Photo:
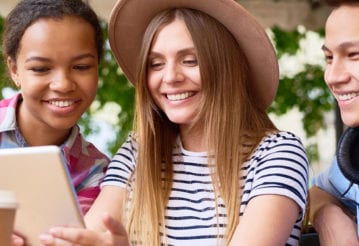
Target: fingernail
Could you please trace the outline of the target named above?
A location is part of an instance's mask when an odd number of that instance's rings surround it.
[[[53,227],[55,228],[51,228],[49,231],[50,234],[54,236],[59,236],[60,234],[61,229],[59,228]]]
[[[53,239],[53,237],[49,234],[41,234],[39,237],[39,238],[41,242],[46,244],[47,243],[52,243]]]

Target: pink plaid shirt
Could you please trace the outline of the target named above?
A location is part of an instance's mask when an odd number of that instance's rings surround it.
[[[78,125],[74,126],[68,139],[60,146],[76,191],[81,209],[84,215],[86,213],[96,198],[100,191],[99,185],[104,176],[104,173],[109,162],[108,157],[97,149],[94,145],[84,139],[81,134]],[[27,146],[26,142],[17,128],[16,123],[16,108],[19,100],[22,100],[21,94],[18,94],[12,98],[1,100],[0,103],[0,148],[10,148],[23,147]]]

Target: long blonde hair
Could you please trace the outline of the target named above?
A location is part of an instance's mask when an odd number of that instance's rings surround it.
[[[185,23],[192,37],[197,53],[200,71],[203,98],[199,106],[199,112],[196,118],[196,122],[204,122],[204,132],[209,145],[208,156],[214,156],[210,164],[222,163],[214,166],[213,179],[215,192],[223,198],[227,212],[226,242],[229,242],[239,222],[240,192],[242,184],[240,183],[241,167],[267,132],[276,130],[274,126],[263,109],[257,107],[250,84],[247,61],[237,42],[228,30],[219,22],[202,12],[190,9],[171,9],[159,13],[150,23],[145,33],[137,71],[135,128],[138,142],[138,156],[135,173],[134,190],[127,216],[127,227],[131,240],[149,245],[158,245],[162,243],[160,234],[165,234],[165,210],[170,194],[173,176],[172,153],[179,130],[177,125],[169,121],[165,114],[158,108],[151,97],[147,84],[147,59],[153,39],[160,28],[172,22],[177,18],[181,18]]]

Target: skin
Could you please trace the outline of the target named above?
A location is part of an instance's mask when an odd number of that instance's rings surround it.
[[[326,58],[325,80],[329,88],[337,100],[343,122],[346,126],[354,127],[359,125],[359,44],[359,21],[357,17],[359,14],[359,4],[353,4],[349,5],[344,4],[333,10],[327,20],[325,30],[326,31],[325,42],[322,48]],[[356,225],[350,212],[334,197],[314,185],[310,190],[311,210],[310,217],[320,237],[321,245],[359,245]]]
[[[72,17],[66,17],[60,20],[46,19],[40,19],[27,28],[20,41],[20,47],[15,61],[10,58],[6,59],[10,74],[16,85],[21,88],[23,99],[17,111],[17,123],[22,134],[29,146],[52,145],[60,145],[66,140],[72,128],[92,102],[97,92],[98,74],[98,60],[96,46],[94,38],[94,31],[91,25],[78,18]],[[13,245],[23,245],[23,240],[13,234]]]
[[[8,58],[8,67],[12,78],[21,88],[23,99],[17,113],[17,118],[20,130],[29,145],[34,146],[38,145],[53,144],[59,145],[65,141],[71,129],[92,102],[97,92],[98,70],[98,61],[93,30],[91,25],[77,18],[71,17],[66,17],[62,20],[40,19],[27,28],[21,40],[16,62]]]
[[[148,87],[156,103],[166,114],[170,120],[180,125],[181,136],[187,136],[193,118],[196,114],[201,91],[201,82],[199,74],[199,69],[192,39],[183,21],[177,19],[160,30],[154,40],[149,59]],[[256,197],[250,201],[232,239],[231,245],[284,245],[297,218],[299,209],[296,203],[290,199],[282,196],[266,195]],[[95,231],[72,228],[53,228],[49,234],[42,235],[42,242],[46,245],[71,245],[70,242],[81,245],[106,245],[127,245],[127,238],[125,232],[119,229],[122,225],[117,221],[121,221],[119,204],[123,203],[125,195],[125,190],[117,187],[106,186],[101,192],[94,205],[86,216],[86,223],[88,227],[102,232],[95,233]],[[98,225],[98,221],[104,221],[108,215],[102,218],[103,211],[107,211],[114,219],[113,227],[119,227],[115,230],[106,224]],[[202,149],[203,145],[193,147],[198,139],[188,138],[186,149]],[[261,230],[261,236],[256,235]],[[197,136],[202,136],[197,131]],[[172,96],[177,99],[171,100]]]
[[[313,225],[318,233],[321,246],[322,245],[328,246],[343,245],[348,246],[355,245],[359,245],[354,217],[335,197],[315,186],[310,189],[310,199],[311,203],[310,214],[310,219],[312,217]]]
[[[325,55],[327,64],[325,71],[325,81],[335,97],[339,105],[342,119],[347,126],[354,127],[359,125],[359,118],[357,113],[359,112],[359,28],[359,21],[357,17],[359,12],[359,5],[344,5],[341,7],[334,10],[328,19],[326,25],[326,33],[325,42],[323,46],[323,51]]]
[[[177,20],[161,29],[155,36],[149,57],[148,83],[148,87],[153,98],[156,103],[171,121],[179,125],[182,140],[185,148],[192,151],[204,151],[206,147],[202,143],[203,133],[199,127],[191,127],[195,124],[193,120],[197,114],[201,96],[201,81],[199,68],[196,51],[190,34],[183,21]]]

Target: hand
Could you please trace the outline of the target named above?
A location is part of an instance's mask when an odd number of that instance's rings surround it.
[[[129,246],[126,230],[121,223],[115,220],[107,214],[105,214],[102,219],[103,224],[107,230],[106,232],[99,232],[93,231],[86,229],[81,228],[59,227],[51,228],[48,234],[44,234],[39,237],[43,245],[50,246],[66,246],[75,245],[98,246]]]

